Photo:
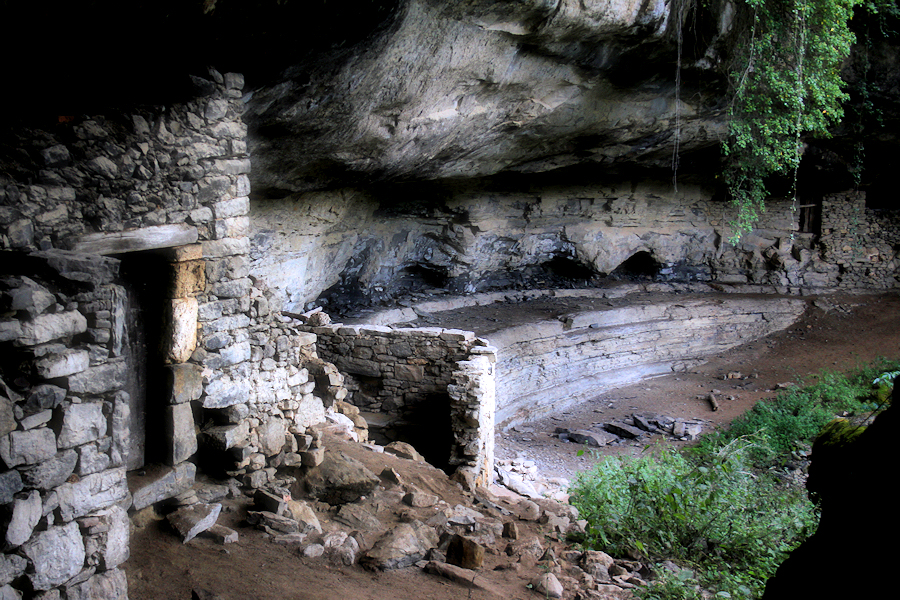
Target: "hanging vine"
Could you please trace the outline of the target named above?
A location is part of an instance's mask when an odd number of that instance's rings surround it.
[[[746,7],[749,21],[737,48],[735,62],[729,74],[734,96],[729,111],[729,134],[723,146],[726,158],[725,181],[738,215],[731,223],[733,243],[744,233],[750,231],[765,208],[766,180],[773,175],[792,175],[795,183],[803,146],[802,135],[828,136],[828,127],[840,121],[843,115],[843,103],[847,98],[840,71],[855,39],[848,25],[858,0],[742,0]]]

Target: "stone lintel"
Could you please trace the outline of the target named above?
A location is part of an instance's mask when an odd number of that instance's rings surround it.
[[[83,236],[76,240],[73,246],[73,250],[81,253],[106,255],[146,250],[168,248],[193,244],[198,241],[199,236],[196,228],[190,225],[182,223],[176,224],[154,226],[126,231],[110,233],[96,233]]]

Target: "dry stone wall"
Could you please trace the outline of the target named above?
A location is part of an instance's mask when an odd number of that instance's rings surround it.
[[[896,211],[878,211],[866,208],[864,192],[825,197],[823,204],[822,242],[827,260],[837,267],[842,287],[873,287],[890,289],[898,286],[898,253],[900,249],[900,228]]]
[[[241,122],[243,77],[210,71],[208,78],[195,78],[197,96],[180,104],[64,119],[50,128],[14,130],[11,145],[1,147],[3,169],[0,178],[0,404],[3,424],[0,434],[0,523],[5,536],[0,582],[3,597],[79,597],[114,600],[127,597],[126,581],[118,566],[128,557],[128,513],[190,490],[200,462],[256,488],[272,480],[278,468],[322,459],[308,427],[324,419],[325,407],[342,388],[340,373],[316,355],[316,335],[294,328],[279,315],[264,282],[250,278],[249,161],[245,125]],[[151,460],[159,464],[126,481],[126,472]],[[150,444],[162,437],[162,453],[150,455]],[[159,353],[135,351],[159,343]],[[157,392],[141,394],[158,381]],[[153,363],[142,376],[144,359]]]
[[[495,392],[494,379],[495,350],[472,332],[438,328],[395,328],[379,326],[333,324],[309,329],[318,336],[318,351],[323,358],[334,363],[342,373],[349,374],[347,386],[352,392],[352,403],[364,410],[388,414],[398,418],[422,411],[434,415],[425,404],[447,401],[448,405],[445,416],[449,423],[419,422],[414,424],[432,436],[447,425],[452,433],[449,440],[449,467],[471,473],[477,483],[490,482],[492,477]]]

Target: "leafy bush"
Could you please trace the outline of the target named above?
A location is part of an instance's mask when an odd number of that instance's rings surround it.
[[[687,597],[691,587],[698,585],[737,597],[750,597],[761,592],[765,582],[791,550],[814,529],[816,522],[813,506],[802,491],[784,487],[767,474],[754,473],[749,467],[747,456],[752,443],[738,438],[701,462],[692,461],[671,448],[661,448],[649,455],[635,459],[609,459],[598,464],[594,470],[579,476],[571,490],[573,503],[588,522],[587,545],[615,554],[638,554],[653,560],[672,559],[694,566],[697,576],[695,582],[675,575],[664,578],[644,592],[651,598]]]
[[[814,384],[782,391],[776,398],[759,402],[749,411],[733,420],[728,430],[703,437],[694,449],[695,453],[703,454],[711,452],[737,438],[755,436],[758,442],[751,452],[754,462],[759,466],[782,465],[791,459],[791,454],[798,444],[809,445],[827,423],[840,413],[862,414],[876,410],[883,401],[885,393],[872,385],[872,380],[890,368],[891,364],[883,359],[871,366],[847,375],[826,371],[819,374]]]
[[[637,459],[610,458],[598,464],[592,471],[580,474],[570,490],[572,502],[589,523],[585,544],[615,554],[637,554],[652,560],[672,559],[691,568],[680,573],[661,572],[654,584],[638,592],[642,597],[655,600],[696,599],[709,589],[719,598],[748,598],[760,596],[767,581],[790,551],[814,531],[818,517],[804,490],[781,484],[775,467],[789,460],[798,443],[810,444],[835,414],[873,412],[884,394],[876,377],[897,366],[882,360],[872,366],[847,376],[831,372],[820,373],[814,384],[781,392],[775,399],[762,402],[734,421],[727,431],[703,436],[698,444],[683,454],[665,446]]]

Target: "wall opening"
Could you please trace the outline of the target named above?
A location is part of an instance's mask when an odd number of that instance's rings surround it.
[[[448,286],[449,277],[448,270],[444,267],[437,267],[429,265],[417,264],[402,269],[399,273],[395,281],[399,291],[420,291],[430,288],[444,289]]]
[[[454,439],[451,423],[451,399],[447,393],[431,393],[415,404],[405,408],[402,420],[394,425],[398,440],[411,444],[425,459],[431,465],[442,470],[449,475],[455,471],[456,467],[450,465],[451,449]]]
[[[125,301],[125,337],[123,349],[127,354],[129,369],[125,391],[130,395],[130,435],[126,463],[127,470],[138,469],[148,464],[163,462],[165,449],[164,436],[164,416],[162,400],[165,396],[163,364],[163,327],[168,285],[171,275],[171,266],[161,255],[150,252],[137,252],[117,256],[121,261],[120,275],[127,293]]]
[[[649,252],[645,251],[641,251],[634,254],[623,262],[612,271],[609,275],[610,279],[629,281],[652,280],[659,275],[661,267],[659,263],[655,260]]]

